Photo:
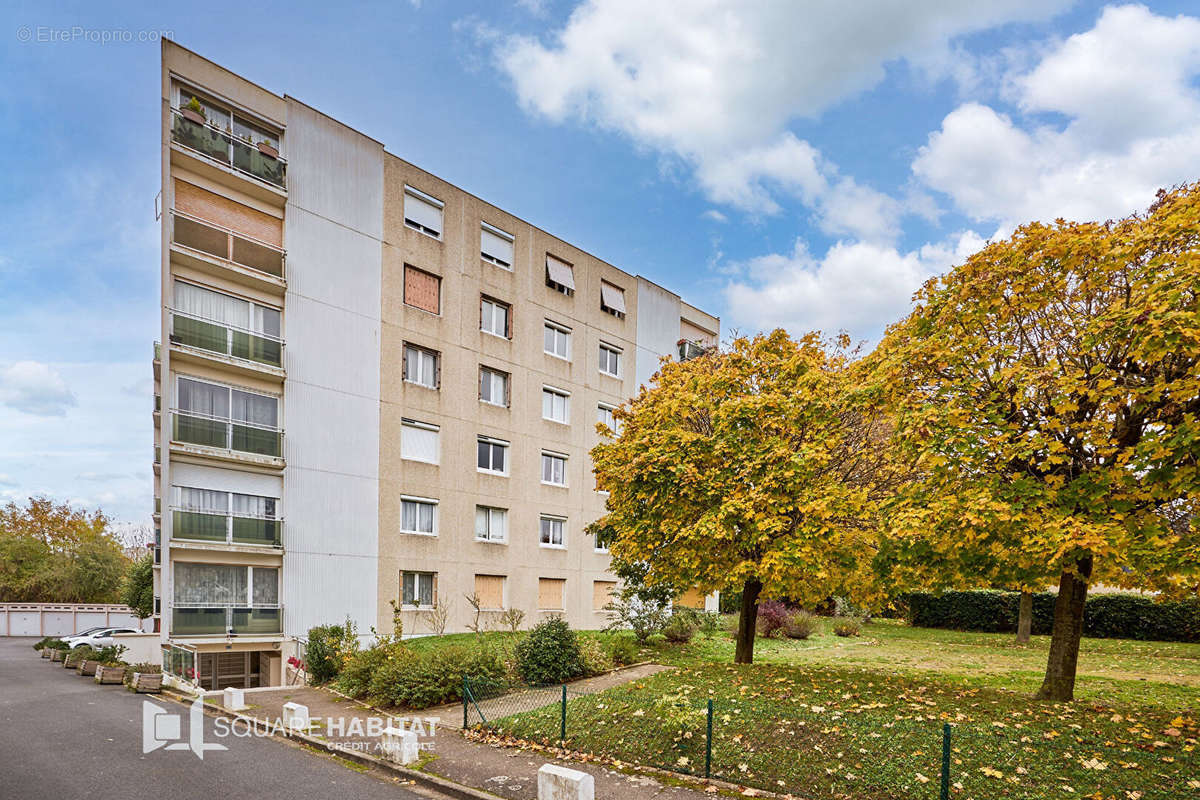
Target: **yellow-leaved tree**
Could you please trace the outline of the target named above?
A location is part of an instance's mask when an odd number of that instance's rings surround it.
[[[1007,240],[991,244],[918,292],[914,313],[890,329],[875,355],[883,382],[899,391],[895,412],[898,438],[922,477],[905,491],[891,521],[899,556],[930,584],[946,578],[932,573],[947,566],[976,576],[1017,575],[1027,584],[1041,575],[1058,586],[1048,663],[1038,698],[1062,701],[1073,699],[1085,599],[1092,582],[1176,593],[1194,592],[1200,561],[1200,532],[1186,512],[1200,495],[1200,183],[1161,194],[1146,215],[1108,223],[1029,224]]]
[[[864,383],[845,339],[829,344],[813,333],[797,341],[780,329],[770,334],[734,340],[729,348],[680,363],[665,362],[652,385],[616,412],[622,433],[597,445],[592,453],[599,488],[609,492],[606,515],[593,527],[607,531],[614,559],[643,568],[646,585],[743,591],[735,662],[752,663],[758,598],[782,597],[815,602],[839,594],[862,600],[870,588],[859,576],[867,573],[876,550],[878,500],[895,478],[886,441],[891,428],[877,401],[877,394]]]

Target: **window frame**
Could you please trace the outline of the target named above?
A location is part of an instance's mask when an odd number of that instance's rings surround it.
[[[484,474],[502,477],[508,477],[510,470],[511,460],[510,456],[511,442],[482,434],[477,434],[477,457],[476,461],[477,467],[477,472]],[[500,447],[504,452],[504,467],[503,471],[499,471],[489,468],[484,468],[479,465],[478,451],[478,446],[481,442],[493,447]],[[489,459],[489,463],[495,463],[490,450]]]
[[[543,342],[543,352],[547,355],[570,363],[572,359],[572,328],[553,321],[549,319],[544,319]],[[565,345],[566,355],[562,355],[545,349],[545,331],[548,329],[563,334]]]
[[[476,503],[476,527],[474,537],[474,541],[487,544],[508,545],[509,515],[509,509]],[[501,538],[496,538],[493,534],[493,515],[496,511],[503,515],[503,534]],[[479,537],[478,520],[480,511],[486,512],[487,518],[488,536],[484,538]]]
[[[400,608],[404,609],[427,610],[437,609],[437,583],[438,573],[434,571],[410,570],[400,570]],[[404,580],[406,575],[414,575],[414,598],[417,602],[406,604],[404,594]],[[423,576],[429,578],[431,604],[426,605],[419,602],[421,593],[420,588],[420,580]]]
[[[567,517],[550,514],[542,513],[539,516],[539,547],[549,549],[563,550],[567,549]],[[542,526],[543,522],[559,523],[559,536],[560,542],[557,544],[553,543],[553,526],[551,529],[550,542],[543,541],[542,530]]]
[[[402,534],[419,536],[438,537],[439,519],[439,503],[438,499],[411,495],[400,495],[401,503],[399,529]],[[431,531],[409,530],[404,527],[404,503],[409,503],[432,506],[431,523]]]
[[[605,420],[597,419],[597,423],[606,425],[613,433],[614,438],[619,438],[621,433],[620,427],[614,413],[618,407],[602,401],[598,401],[597,408],[598,413],[602,411],[607,412],[608,416],[611,420],[611,424]]]
[[[570,404],[571,392],[567,390],[546,384],[542,385],[542,419],[548,421],[564,425],[570,425]],[[553,417],[546,416],[545,412],[546,406],[546,396],[547,394],[562,398],[563,402],[564,418],[560,420]],[[553,410],[553,401],[551,404],[551,410]]]
[[[540,467],[541,479],[541,484],[557,488],[568,488],[568,473],[569,455],[561,452],[543,449],[541,452]],[[545,479],[545,459],[561,459],[562,463],[562,483],[557,483]]]
[[[608,351],[616,356],[616,372],[609,372],[604,368],[606,359],[601,361],[598,366],[599,373],[612,378],[621,379],[621,362],[623,354],[623,349],[602,340],[598,346],[598,352]]]
[[[445,203],[437,198],[422,191],[406,183],[403,190],[404,204],[402,208],[403,221],[405,226],[438,241],[442,241],[444,237],[445,221]],[[442,230],[435,232],[415,221],[410,220],[407,214],[407,199],[410,195],[415,199],[436,207],[441,212],[442,222]]]
[[[402,354],[403,382],[408,384],[435,391],[440,391],[440,380],[441,364],[440,351],[420,345],[406,340],[403,344]],[[407,367],[408,359],[408,353],[410,349],[422,354],[431,356],[433,360],[433,384],[429,385],[409,378]]]
[[[512,378],[511,373],[506,372],[480,363],[479,372],[479,377],[478,398],[479,402],[495,407],[507,408],[511,408],[511,394]],[[498,403],[483,398],[483,378],[485,372],[495,375],[501,376],[504,380],[504,394],[503,403]]]
[[[512,339],[513,311],[513,305],[485,294],[480,294],[480,332],[508,341]],[[489,303],[493,308],[491,316],[494,322],[496,308],[502,308],[505,313],[504,333],[497,333],[493,329],[484,327],[484,306]]]

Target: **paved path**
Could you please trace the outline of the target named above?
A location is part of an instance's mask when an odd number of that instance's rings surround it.
[[[18,799],[109,797],[131,800],[250,798],[269,800],[326,800],[332,796],[371,800],[425,800],[435,795],[414,786],[398,785],[390,774],[355,771],[332,759],[271,738],[217,738],[212,718],[204,718],[206,742],[228,744],[228,751],[206,753],[203,761],[189,751],[157,751],[142,754],[142,707],[147,695],[134,695],[121,686],[102,686],[37,656],[30,646],[36,639],[0,637],[0,797]],[[187,709],[172,701],[152,700],[158,706],[175,715]],[[188,733],[187,713],[180,720],[184,737]]]

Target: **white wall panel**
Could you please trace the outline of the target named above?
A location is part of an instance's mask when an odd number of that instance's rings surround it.
[[[680,298],[673,293],[639,277],[637,281],[636,376],[639,385],[648,384],[652,375],[658,371],[660,356],[675,354],[680,330]]]
[[[287,297],[288,330],[285,364],[289,379],[297,373],[306,383],[335,390],[339,393],[377,399],[379,395],[379,367],[380,335],[378,286],[376,286],[376,309],[374,317],[349,312],[343,308],[305,296],[289,293]],[[285,414],[291,417],[293,398],[289,391],[286,398]],[[375,242],[377,264],[379,243]],[[314,353],[320,353],[322,358],[311,358]],[[372,364],[365,363],[365,358],[372,358]]]

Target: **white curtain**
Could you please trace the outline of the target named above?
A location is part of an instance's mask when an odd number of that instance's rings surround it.
[[[176,487],[178,495],[177,502],[180,507],[201,512],[224,515],[228,513],[229,503],[229,496],[227,492],[185,487]]]
[[[253,605],[271,606],[278,605],[279,601],[278,584],[278,570],[274,568],[253,567]]]
[[[276,429],[278,420],[277,407],[277,398],[270,397],[232,389],[232,420],[240,422],[244,422]]]
[[[235,515],[241,516],[272,519],[276,518],[276,498],[238,494],[232,494],[232,510]]]
[[[246,603],[248,577],[247,568],[243,566],[181,562],[174,562],[174,602],[180,605],[239,605]]]
[[[402,530],[426,533],[433,533],[434,504],[425,502],[402,500]]]
[[[218,323],[249,330],[251,321],[251,304],[247,301],[187,283],[176,281],[174,285],[176,310]]]
[[[224,387],[184,378],[179,378],[178,383],[178,406],[181,410],[194,412],[224,419],[229,418],[230,404],[230,389]]]

